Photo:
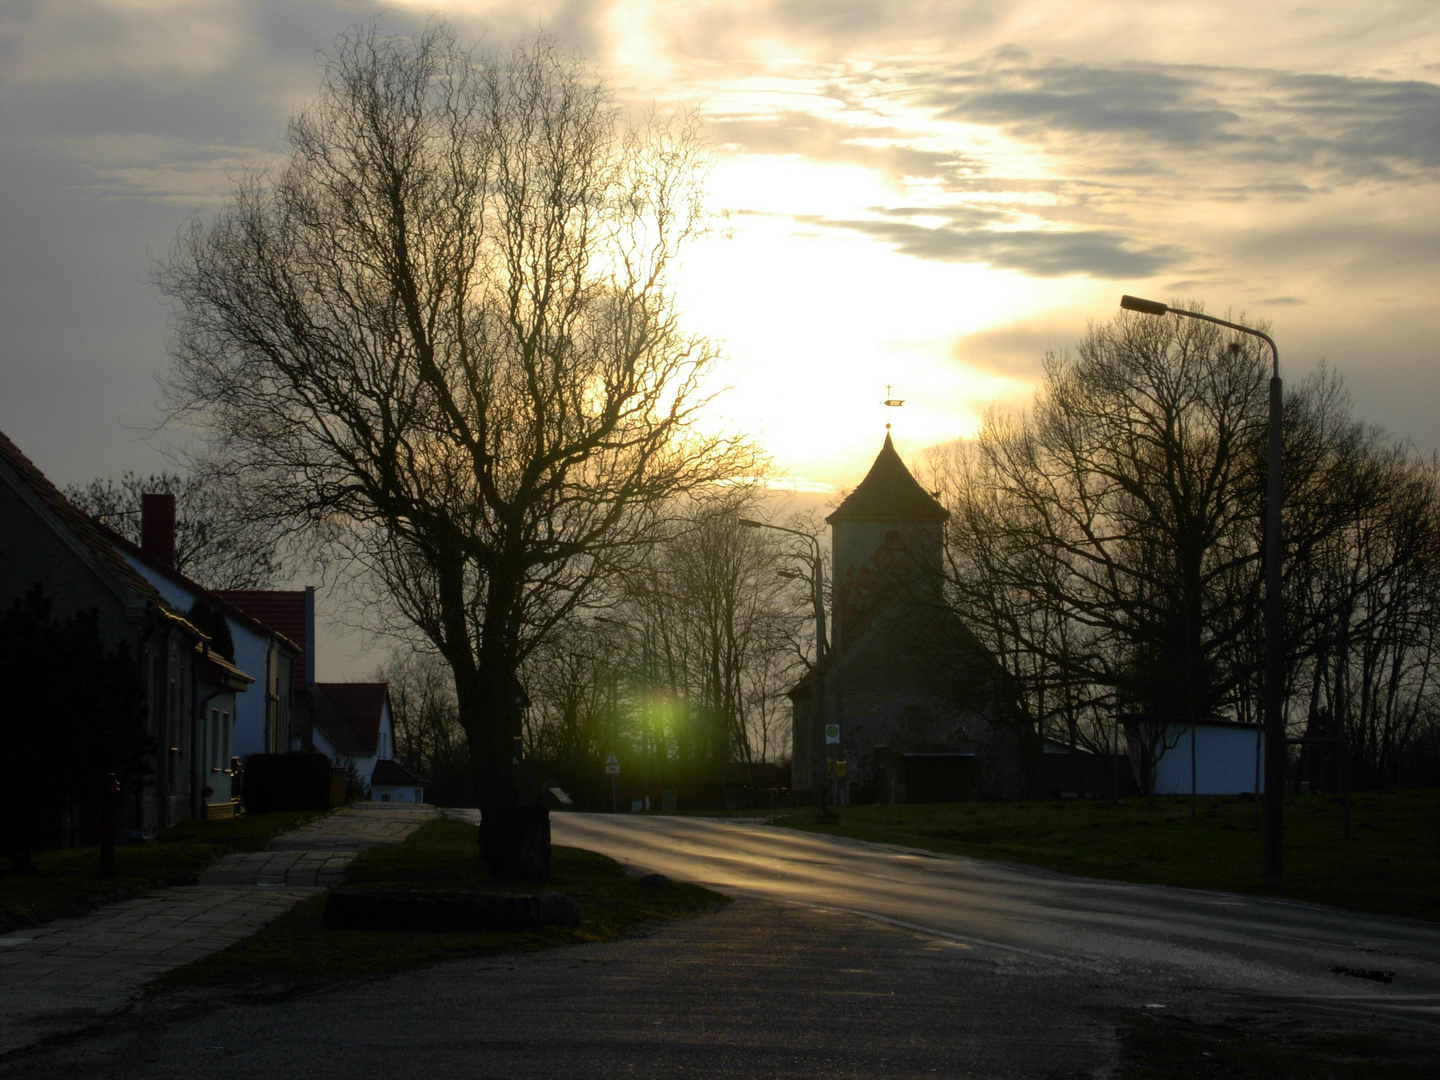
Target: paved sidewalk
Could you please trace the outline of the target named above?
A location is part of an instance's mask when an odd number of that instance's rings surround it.
[[[0,936],[0,1055],[76,1029],[127,1006],[158,975],[224,948],[259,930],[296,902],[342,880],[346,869],[360,849],[400,842],[437,813],[434,808],[357,803],[271,841],[268,851],[225,856],[203,873],[199,885],[168,888],[71,918]]]

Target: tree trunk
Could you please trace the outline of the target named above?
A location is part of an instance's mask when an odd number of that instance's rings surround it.
[[[491,880],[544,882],[549,876],[550,828],[542,785],[519,760],[519,740],[522,714],[519,698],[519,685],[512,670],[485,670],[484,657],[471,685],[456,690],[461,720],[469,738],[471,766],[480,813],[479,856]]]
[[[510,805],[486,804],[482,806],[479,839],[480,857],[492,879],[499,881],[518,881],[541,882],[548,880],[550,867],[550,827],[547,808],[542,805]]]

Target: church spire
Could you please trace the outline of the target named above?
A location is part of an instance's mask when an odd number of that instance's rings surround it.
[[[887,430],[883,445],[865,478],[827,519],[830,524],[848,521],[942,522],[949,518],[949,512],[919,484],[901,459]]]

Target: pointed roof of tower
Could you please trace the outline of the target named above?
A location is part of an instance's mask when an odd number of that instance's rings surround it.
[[[848,521],[915,521],[944,522],[950,513],[916,481],[895,450],[888,431],[883,446],[865,478],[826,520],[831,524]]]

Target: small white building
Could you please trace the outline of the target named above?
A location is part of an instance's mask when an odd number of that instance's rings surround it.
[[[1146,771],[1153,768],[1155,795],[1230,795],[1264,792],[1264,739],[1262,726],[1221,719],[1204,719],[1194,723],[1174,722],[1162,724],[1132,717],[1124,722],[1128,752],[1143,792]]]
[[[370,788],[372,801],[419,804],[424,802],[424,786],[427,779],[398,759],[382,759],[376,763],[371,776]]]

